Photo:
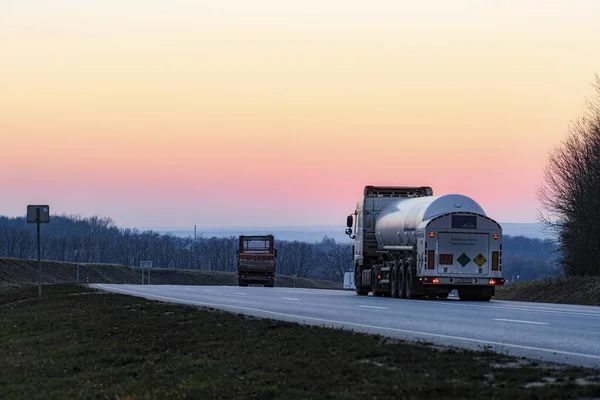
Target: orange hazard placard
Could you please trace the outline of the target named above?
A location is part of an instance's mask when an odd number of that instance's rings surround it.
[[[481,253],[477,255],[473,261],[480,267],[482,267],[487,261],[487,260]]]

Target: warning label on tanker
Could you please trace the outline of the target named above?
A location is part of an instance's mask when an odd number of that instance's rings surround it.
[[[482,267],[487,261],[487,259],[480,253],[475,257],[473,261],[480,267]]]
[[[474,246],[476,245],[478,241],[477,237],[454,236],[450,238],[450,244],[453,246]]]
[[[454,255],[454,263],[446,267],[445,263],[442,267],[448,270],[444,272],[462,274],[473,274],[486,273],[479,270],[483,268],[487,268],[488,262],[484,254],[489,254],[489,234],[481,234],[445,232],[440,232],[438,236],[438,246],[437,250],[439,254],[448,254]]]

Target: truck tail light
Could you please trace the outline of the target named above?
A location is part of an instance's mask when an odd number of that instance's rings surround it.
[[[435,251],[433,250],[428,250],[427,253],[427,258],[428,256],[427,263],[427,269],[434,269],[435,267]]]
[[[494,271],[498,271],[499,269],[499,252],[495,251],[493,251],[492,254],[492,270]]]
[[[489,284],[492,285],[496,285],[498,283],[496,279],[489,279]]]

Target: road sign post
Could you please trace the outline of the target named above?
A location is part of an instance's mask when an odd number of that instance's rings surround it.
[[[35,223],[37,226],[37,269],[38,291],[38,297],[41,297],[42,293],[41,280],[41,231],[40,224],[45,223],[50,223],[49,205],[27,205],[27,223]]]
[[[147,267],[148,269],[147,284],[150,284],[150,270],[153,266],[153,261],[140,261],[140,265],[142,272],[142,286],[144,283],[144,267]]]
[[[76,283],[79,284],[80,280],[79,260],[79,254],[77,250],[75,250],[74,255],[75,253],[76,263]]]

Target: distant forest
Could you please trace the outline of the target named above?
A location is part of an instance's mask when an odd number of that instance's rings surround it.
[[[156,268],[196,269],[218,271],[235,271],[235,252],[237,248],[237,237],[218,238],[198,236],[195,241],[192,237],[185,238],[149,231],[118,228],[111,218],[94,216],[86,218],[79,216],[56,215],[52,217],[51,224],[42,224],[42,257],[46,260],[89,263],[115,263],[139,267],[141,261],[151,260]],[[332,238],[325,237],[318,243],[277,240],[278,258],[277,273],[307,278],[322,279],[341,282],[346,271],[352,270],[351,244],[337,242]],[[522,237],[503,236],[503,262],[504,276],[510,280],[529,281],[555,276],[556,245],[551,241]],[[8,257],[28,259],[36,258],[36,225],[26,223],[23,217],[11,218],[0,216],[0,257]]]

